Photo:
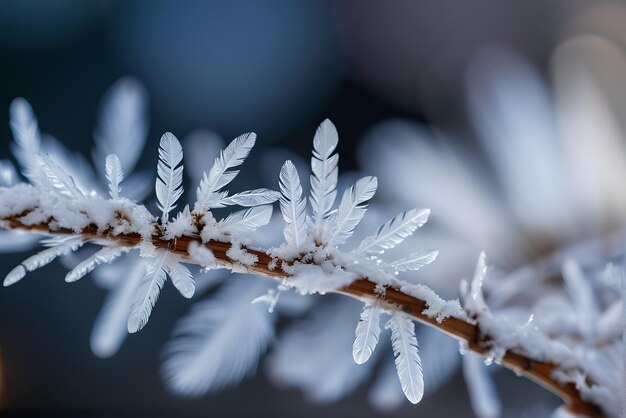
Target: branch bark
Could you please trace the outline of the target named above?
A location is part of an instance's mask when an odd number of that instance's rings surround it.
[[[383,296],[375,290],[376,284],[365,277],[361,277],[336,292],[361,300],[376,300],[385,302],[388,309],[395,309],[403,311],[417,320],[466,343],[469,349],[477,354],[484,355],[490,351],[488,335],[484,334],[478,326],[462,319],[450,317],[440,322],[422,313],[428,306],[425,301],[406,294],[397,289],[387,288]],[[507,351],[501,360],[501,365],[541,385],[561,398],[571,412],[593,418],[606,418],[599,406],[584,400],[580,392],[573,383],[562,383],[553,378],[553,372],[560,366],[553,363],[538,361],[512,349]],[[243,246],[246,251],[257,256],[258,260],[255,264],[245,267],[249,272],[279,280],[289,279],[289,275],[279,268],[271,267],[277,265],[277,260],[268,255],[266,251]],[[152,242],[157,248],[166,249],[176,254],[189,263],[197,264],[188,254],[189,244],[193,241],[201,243],[199,237],[184,236],[173,240],[165,240],[155,224],[155,233],[152,237]],[[66,234],[77,234],[68,228],[51,228],[49,224],[26,225],[19,220],[28,212],[2,219],[7,229],[24,230],[43,233]],[[141,237],[137,234],[113,235],[107,232],[99,234],[96,226],[88,226],[81,231],[81,235],[88,239],[106,239],[121,245],[135,246],[141,243]],[[221,268],[233,268],[235,263],[225,254],[231,247],[230,243],[211,241],[202,245],[212,251]]]

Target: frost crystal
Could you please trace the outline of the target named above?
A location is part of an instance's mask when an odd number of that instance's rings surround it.
[[[8,230],[0,234],[1,241],[14,241],[13,246],[30,245],[35,239],[19,239],[14,229],[42,231],[50,237],[42,242],[47,248],[23,261],[5,277],[4,286],[16,283],[31,271],[74,253],[65,281],[74,282],[91,273],[109,293],[91,334],[91,349],[98,357],[109,357],[118,350],[128,332],[136,332],[146,326],[167,279],[184,298],[190,299],[225,280],[205,271],[225,266],[235,272],[257,272],[282,281],[277,288],[251,277],[230,280],[210,299],[196,303],[188,316],[178,323],[165,352],[163,375],[174,393],[195,396],[236,383],[253,370],[273,339],[274,313],[291,316],[315,313],[286,331],[272,358],[271,378],[303,388],[312,399],[331,401],[353,390],[375,370],[379,357],[390,353],[370,397],[382,408],[394,407],[402,395],[415,404],[425,395],[424,374],[436,389],[460,362],[455,349],[416,327],[408,312],[424,322],[449,332],[455,324],[473,331],[476,341],[462,346],[464,354],[477,347],[487,351],[486,362],[500,363],[512,351],[533,361],[553,363],[554,371],[548,378],[575,385],[583,400],[602,406],[606,413],[616,415],[619,407],[614,395],[623,381],[623,300],[615,296],[616,285],[603,267],[571,254],[554,256],[565,280],[562,290],[547,286],[546,296],[533,307],[505,306],[504,302],[521,294],[523,280],[484,281],[488,265],[482,252],[472,281],[462,283],[463,307],[458,300],[445,300],[424,284],[407,283],[404,278],[434,261],[439,253],[434,250],[401,251],[400,245],[428,220],[431,210],[417,208],[403,211],[366,236],[359,227],[372,223],[365,215],[378,187],[377,177],[365,176],[344,189],[338,203],[338,132],[329,119],[322,122],[314,136],[310,173],[305,174],[289,159],[279,171],[279,192],[261,188],[233,193],[227,189],[257,141],[255,133],[242,134],[220,151],[209,168],[194,154],[192,176],[198,179],[194,202],[174,212],[183,195],[183,147],[174,135],[166,132],[160,139],[155,183],[147,180],[147,173],[133,173],[146,138],[145,99],[142,88],[130,80],[122,80],[107,94],[96,131],[95,170],[84,159],[71,153],[59,142],[41,134],[31,106],[21,98],[11,104],[11,125],[16,143],[12,150],[30,184],[20,183],[12,163],[0,159],[0,225]],[[462,362],[474,409],[481,416],[499,416],[501,407],[483,363],[468,355]],[[252,246],[257,228],[281,222],[272,215],[276,199],[281,209],[284,242],[266,252]],[[296,296],[339,292],[358,297],[364,305],[334,302],[311,309],[318,296]],[[145,184],[155,184],[158,218],[139,202],[147,195]],[[376,349],[382,332],[391,335],[391,346]],[[422,354],[435,360],[422,369],[418,338],[423,341]],[[222,214],[213,210],[236,205],[245,208]],[[306,197],[300,174],[310,180],[310,195]],[[394,365],[398,379],[393,386],[389,380],[389,371]],[[359,317],[353,337],[345,331]],[[100,247],[89,256],[83,246]],[[623,287],[623,264],[616,267]],[[389,317],[384,330],[380,327],[381,316]],[[343,352],[327,341],[344,343]],[[568,315],[554,314],[555,305]],[[274,233],[259,241],[270,242]],[[267,302],[269,312],[257,302]]]
[[[258,261],[258,257],[255,255],[247,252],[242,248],[240,243],[234,242],[230,249],[225,254],[233,261],[241,264],[245,266],[253,265]]]
[[[370,358],[379,340],[380,328],[380,309],[373,305],[366,305],[363,309],[360,319],[355,331],[355,339],[353,347],[353,358],[357,364],[363,364]]]
[[[176,202],[183,193],[182,184],[182,180],[183,168],[182,164],[183,152],[182,147],[176,137],[172,134],[168,132],[162,136],[159,146],[159,162],[157,166],[157,171],[156,192],[159,208],[162,212],[161,220],[164,224],[168,222],[168,216],[170,211],[176,207]]]
[[[367,211],[367,203],[374,195],[378,183],[376,177],[366,177],[359,180],[345,191],[336,209],[332,209],[336,196],[338,155],[332,155],[337,145],[337,131],[330,121],[326,120],[319,127],[314,138],[311,166],[311,217],[307,216],[306,202],[303,198],[299,176],[294,164],[287,160],[280,173],[281,210],[285,223],[285,244],[270,251],[271,256],[294,261],[282,264],[282,269],[292,277],[286,283],[302,294],[317,293],[322,294],[340,289],[361,277],[376,283],[375,289],[378,295],[384,299],[386,286],[391,286],[427,302],[426,315],[436,317],[440,322],[449,317],[466,318],[458,301],[446,302],[425,286],[408,285],[397,278],[398,272],[417,270],[433,261],[438,253],[432,250],[417,252],[391,262],[386,262],[371,254],[379,254],[398,245],[427,221],[430,211],[426,209],[414,209],[402,213],[379,228],[377,233],[362,241],[355,251],[342,251],[341,246],[352,236]],[[417,403],[423,394],[423,383],[412,322],[406,318],[393,316],[390,325],[394,331],[393,346],[397,356],[398,373],[406,396],[412,402]],[[382,311],[375,305],[366,305],[356,328],[353,349],[353,360],[360,365],[371,357],[379,337],[380,329],[379,322]]]
[[[72,231],[76,234],[46,242],[49,248],[27,259],[9,273],[4,282],[5,287],[20,280],[27,272],[46,265],[56,258],[76,251],[86,243],[101,245],[101,249],[77,265],[66,277],[67,282],[76,281],[100,266],[112,262],[127,252],[138,249],[142,259],[130,257],[140,268],[131,271],[147,272],[132,277],[144,276],[133,286],[120,286],[110,304],[98,326],[100,330],[116,329],[122,314],[128,316],[128,330],[134,333],[145,325],[167,277],[171,278],[174,285],[184,297],[191,298],[196,287],[191,272],[169,249],[158,249],[153,241],[156,236],[170,241],[185,236],[197,236],[199,226],[204,237],[213,228],[210,239],[220,239],[228,243],[235,235],[244,240],[246,234],[267,223],[271,215],[271,206],[256,206],[271,203],[278,198],[278,193],[267,189],[246,191],[229,196],[220,189],[230,182],[238,172],[229,169],[241,164],[254,144],[255,135],[249,134],[236,139],[220,155],[199,188],[199,195],[206,198],[199,206],[202,210],[192,213],[188,205],[170,221],[170,213],[175,207],[183,192],[183,150],[177,138],[170,133],[163,134],[160,143],[155,188],[158,206],[161,211],[160,225],[145,207],[122,197],[121,182],[125,181],[125,191],[131,196],[141,195],[145,176],[132,173],[145,140],[146,125],[143,117],[145,98],[140,85],[126,78],[115,85],[104,101],[93,159],[102,178],[98,181],[93,170],[79,157],[75,157],[58,142],[41,137],[33,110],[24,99],[17,99],[11,106],[11,124],[16,140],[13,150],[31,184],[15,183],[10,172],[10,165],[3,164],[3,182],[11,188],[0,189],[0,216],[4,218],[15,216],[20,225],[40,227],[44,225],[51,231]],[[116,350],[123,338],[107,339],[102,331],[94,331],[93,350],[105,357]],[[188,251],[192,259],[200,259],[204,267],[216,267],[215,259],[209,250],[194,242]],[[252,207],[245,211],[237,212],[218,222],[207,209],[236,204]],[[240,263],[253,264],[257,258],[247,253],[237,243],[229,254]],[[117,245],[115,238],[121,235],[140,236],[140,242],[134,246]]]
[[[424,385],[421,362],[421,359],[418,353],[418,347],[414,332],[414,325],[411,319],[401,313],[394,313],[385,327],[392,330],[392,345],[395,358],[396,367],[403,391],[410,402],[416,404],[422,399],[424,391]]]

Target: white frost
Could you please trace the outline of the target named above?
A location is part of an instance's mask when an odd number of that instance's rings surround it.
[[[245,266],[249,266],[254,265],[258,261],[258,257],[255,255],[246,251],[241,245],[240,243],[234,242],[226,253],[226,254],[233,262],[241,264]]]

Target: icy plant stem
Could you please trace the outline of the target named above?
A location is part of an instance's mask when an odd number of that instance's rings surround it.
[[[363,277],[340,289],[336,292],[362,300],[377,300],[379,304],[384,304],[386,309],[402,311],[415,319],[450,335],[466,343],[469,350],[481,355],[487,354],[491,348],[489,344],[489,337],[484,334],[478,326],[462,319],[450,317],[440,322],[422,312],[429,307],[425,301],[408,295],[394,288],[388,288],[383,296],[375,290],[376,284]],[[583,400],[580,393],[573,383],[561,383],[552,377],[553,371],[558,368],[557,364],[539,361],[518,353],[513,349],[507,351],[501,361],[501,365],[543,386],[561,398],[571,412],[594,418],[604,418],[603,414],[597,406]],[[210,241],[203,244],[212,251],[219,266],[223,268],[234,268],[237,272],[244,268],[249,272],[279,280],[289,279],[289,275],[280,268],[281,260],[274,259],[263,250],[242,247],[245,251],[258,257],[258,262],[245,266],[234,262],[226,255],[231,246],[230,243]],[[199,238],[185,236],[172,240],[165,240],[155,224],[155,231],[152,237],[153,244],[158,248],[168,250],[183,258],[187,263],[196,263],[189,257],[188,250],[189,244],[193,241],[200,242]],[[142,238],[137,234],[130,234],[114,236],[105,232],[99,235],[95,226],[82,229],[81,234],[86,238],[108,239],[121,245],[132,246],[140,244]],[[28,212],[3,218],[5,228],[46,232],[75,234],[69,229],[53,229],[47,224],[25,225],[18,220]]]

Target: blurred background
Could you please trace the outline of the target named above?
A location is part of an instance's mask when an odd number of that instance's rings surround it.
[[[9,153],[8,105],[18,95],[30,100],[42,128],[71,149],[90,156],[102,96],[117,79],[129,75],[143,83],[148,99],[149,135],[139,167],[152,168],[156,162],[158,138],[167,130],[182,138],[199,129],[208,129],[228,141],[249,130],[259,134],[256,148],[236,184],[271,188],[281,163],[274,155],[308,160],[315,128],[326,117],[339,128],[340,173],[361,171],[380,176],[379,210],[386,215],[414,206],[432,207],[434,216],[416,245],[441,250],[441,258],[419,276],[446,296],[457,297],[458,279],[470,276],[477,253],[483,247],[502,271],[514,271],[553,250],[619,229],[624,223],[626,182],[622,125],[626,120],[626,9],[621,2],[561,0],[536,2],[468,0],[462,2],[422,1],[205,1],[7,0],[0,2],[0,104],[0,150],[4,159]],[[180,399],[168,392],[160,377],[161,350],[176,320],[188,311],[189,303],[172,292],[163,292],[147,328],[130,337],[119,353],[104,361],[93,356],[88,337],[105,293],[86,279],[72,286],[63,284],[64,269],[57,263],[34,273],[16,287],[0,290],[0,415],[5,416],[299,416],[428,416],[467,417],[471,409],[460,371],[418,406],[405,402],[388,413],[368,404],[368,380],[342,399],[326,404],[313,403],[297,389],[277,389],[261,371],[235,388],[196,399]],[[506,372],[495,375],[503,405],[503,416],[535,417],[547,415],[559,401],[537,386]],[[6,274],[25,254],[2,255],[0,274]],[[582,228],[569,228],[581,219],[594,220]],[[500,146],[510,136],[512,146]]]

